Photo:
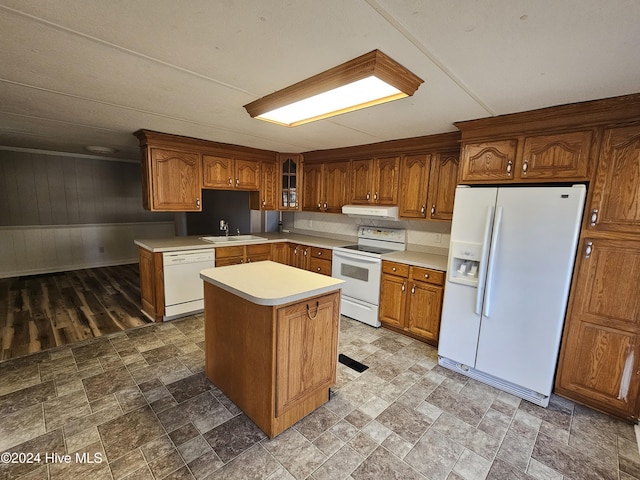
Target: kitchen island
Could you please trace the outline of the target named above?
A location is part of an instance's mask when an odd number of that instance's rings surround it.
[[[205,370],[207,377],[271,438],[277,435],[329,400],[329,387],[334,384],[336,376],[341,280],[270,261],[264,261],[203,270],[200,275],[204,282],[205,322]]]

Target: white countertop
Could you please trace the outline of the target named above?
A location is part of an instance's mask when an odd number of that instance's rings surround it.
[[[381,259],[385,260],[438,270],[446,271],[447,269],[448,256],[409,250],[383,254]]]
[[[140,247],[153,252],[164,252],[190,250],[213,248],[261,243],[273,243],[286,241],[296,243],[300,243],[314,247],[325,248],[331,248],[356,243],[357,240],[349,241],[291,233],[275,233],[255,233],[256,236],[264,237],[265,241],[258,241],[254,240],[246,241],[235,241],[232,243],[221,243],[217,244],[203,240],[201,240],[202,235],[196,236],[180,236],[163,238],[145,239],[137,239],[133,242]]]
[[[340,289],[344,281],[312,272],[270,261],[262,261],[260,262],[250,263],[205,269],[200,272],[200,277],[205,281],[258,305],[273,306],[287,304]]]
[[[332,248],[357,243],[356,239],[350,241],[293,233],[283,233],[274,232],[270,233],[258,233],[254,235],[266,238],[262,241],[235,241],[231,244],[224,243],[216,244],[199,239],[202,236],[184,236],[150,239],[137,239],[134,243],[142,248],[154,252],[166,252],[216,248],[234,245],[246,245],[260,243],[291,242],[322,248]],[[447,255],[411,250],[389,253],[382,256],[383,260],[387,260],[439,270],[446,271],[447,267]]]

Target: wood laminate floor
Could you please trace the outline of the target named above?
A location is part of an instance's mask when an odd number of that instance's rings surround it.
[[[151,322],[141,312],[138,264],[125,265],[4,279],[0,279],[0,361],[140,326]]]

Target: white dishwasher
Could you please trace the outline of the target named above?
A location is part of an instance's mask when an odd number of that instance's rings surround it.
[[[165,311],[164,320],[169,320],[192,313],[202,311],[204,307],[204,292],[203,281],[200,277],[200,270],[214,267],[214,249],[200,249],[163,253],[164,292],[165,296]]]

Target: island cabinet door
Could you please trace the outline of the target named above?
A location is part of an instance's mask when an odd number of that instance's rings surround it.
[[[335,381],[337,358],[337,337],[339,325],[339,293],[335,292],[326,296],[318,297],[278,309],[277,314],[276,379],[276,409],[275,416],[278,417],[291,408],[302,402],[309,396],[323,389],[328,389]]]

